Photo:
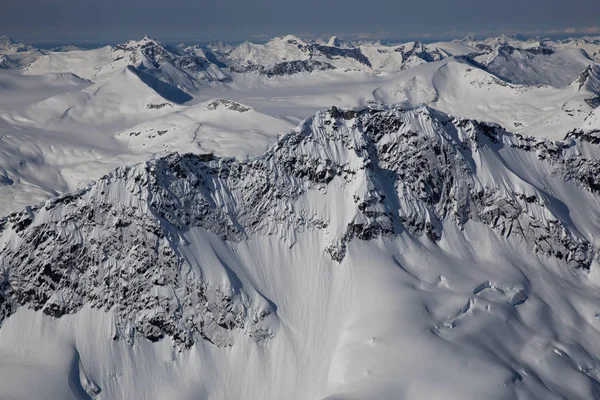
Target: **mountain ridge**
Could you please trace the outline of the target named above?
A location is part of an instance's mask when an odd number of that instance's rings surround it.
[[[471,220],[489,227],[500,236],[523,243],[541,257],[551,257],[572,268],[588,270],[599,252],[590,240],[560,210],[560,201],[538,186],[533,186],[506,166],[494,172],[486,164],[495,163],[502,151],[509,151],[550,172],[559,181],[572,182],[595,197],[600,193],[600,162],[575,153],[578,141],[557,143],[508,134],[498,126],[452,118],[426,107],[414,109],[374,108],[343,110],[333,107],[310,118],[280,140],[263,155],[247,161],[215,158],[211,155],[170,155],[132,167],[122,167],[77,193],[64,195],[0,219],[1,266],[5,272],[0,300],[4,320],[22,305],[55,317],[77,312],[85,303],[106,310],[116,307],[121,319],[115,337],[132,341],[138,336],[155,341],[167,336],[187,347],[200,338],[220,346],[233,345],[231,330],[243,331],[258,340],[269,339],[274,309],[256,293],[250,296],[230,278],[223,288],[204,282],[194,270],[194,261],[182,246],[184,233],[199,229],[224,241],[240,242],[254,235],[277,237],[293,246],[297,234],[322,230],[329,239],[320,250],[342,265],[350,242],[375,240],[404,233],[438,242],[450,223],[460,229]],[[505,167],[507,182],[492,180],[487,174],[502,174]],[[337,204],[341,215],[319,204]],[[146,295],[159,289],[156,301]]]

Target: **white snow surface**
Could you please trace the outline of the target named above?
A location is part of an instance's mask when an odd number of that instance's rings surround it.
[[[336,37],[319,44],[290,35],[259,44],[168,47],[151,38],[92,50],[42,51],[0,37],[0,124],[0,216],[22,210],[18,218],[35,215],[33,227],[55,222],[61,237],[76,242],[119,234],[96,227],[89,238],[70,214],[98,196],[116,207],[133,207],[140,216],[158,219],[145,201],[118,172],[106,181],[98,180],[118,167],[139,171],[173,152],[198,154],[251,165],[301,132],[311,132],[321,139],[292,154],[314,162],[329,160],[355,172],[305,189],[300,177],[277,172],[272,179],[283,187],[304,190],[298,198],[270,199],[276,208],[244,209],[248,190],[260,188],[260,170],[240,188],[218,181],[206,197],[232,215],[219,229],[264,212],[264,220],[240,239],[225,238],[203,226],[168,230],[160,249],[173,249],[186,263],[183,270],[215,293],[233,293],[237,307],[243,304],[245,322],[231,331],[206,330],[212,342],[200,338],[187,348],[168,335],[159,341],[113,339],[125,323],[118,307],[106,309],[84,304],[76,311],[55,318],[25,303],[0,324],[0,397],[8,399],[330,399],[600,399],[599,288],[600,208],[597,185],[600,133],[600,38],[524,41],[509,37],[424,44],[417,42],[389,45],[374,43],[353,44]],[[347,110],[399,110],[406,124],[387,137],[390,146],[408,133],[455,147],[471,163],[473,187],[516,202],[535,238],[535,244],[499,227],[506,215],[484,222],[502,207],[491,203],[463,224],[456,224],[449,207],[438,221],[439,209],[412,193],[413,187],[389,184],[386,173],[372,177],[357,150],[364,139],[353,115],[329,119],[332,104]],[[366,239],[341,239],[350,225],[375,222],[385,225],[386,212],[433,227],[439,239],[407,228]],[[5,283],[12,281],[7,252],[27,248],[28,242],[0,225],[0,307]],[[575,268],[557,255],[553,239],[585,243],[594,251],[586,268]],[[38,210],[24,207],[88,187],[96,188],[72,206]],[[489,129],[513,131],[498,142],[472,147],[476,123],[465,118],[496,124]],[[399,202],[364,213],[357,204],[381,189]],[[299,68],[294,62],[320,61],[335,68],[326,70]],[[155,286],[148,295],[181,300],[162,286]],[[263,324],[269,338],[257,341],[252,317]],[[69,290],[52,292],[48,302],[69,302]],[[239,66],[262,66],[286,72],[269,75]],[[126,270],[138,248],[131,248],[118,270]],[[408,160],[412,144],[395,151]],[[464,193],[457,186],[448,198],[457,201]],[[339,144],[346,133],[355,147]],[[329,167],[323,163],[316,171],[325,174]],[[330,255],[343,248],[343,258]]]

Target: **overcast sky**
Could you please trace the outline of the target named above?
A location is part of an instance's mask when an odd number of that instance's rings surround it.
[[[115,43],[138,37],[145,33],[165,42],[222,40],[229,41],[248,39],[258,41],[263,38],[290,33],[301,35],[374,35],[389,39],[436,38],[459,36],[467,32],[474,32],[479,35],[524,32],[567,32],[600,34],[600,0],[415,0],[409,1],[391,0],[180,0],[0,0],[0,34],[7,34],[22,42],[37,43]]]

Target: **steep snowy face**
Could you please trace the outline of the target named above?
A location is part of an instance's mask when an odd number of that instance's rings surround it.
[[[357,69],[371,69],[370,60],[357,48],[342,45],[338,46],[315,43],[308,43],[292,35],[282,37],[273,39],[265,44],[256,44],[245,42],[238,46],[229,53],[227,61],[230,65],[233,72],[240,72],[257,71],[261,74],[271,77],[277,75],[288,75],[300,72],[311,72],[315,70],[327,70],[335,67]]]
[[[403,59],[403,65],[402,69],[406,69],[418,65],[429,62],[438,61],[449,56],[450,55],[438,49],[429,49],[427,46],[420,42],[414,42],[405,44],[396,48],[395,51],[401,54]]]
[[[17,68],[19,65],[8,56],[4,54],[0,53],[0,69],[10,69]]]
[[[196,79],[202,81],[228,81],[228,78],[221,72],[219,67],[204,57],[197,54],[192,55],[178,48],[169,46],[164,46],[157,41],[146,36],[139,41],[130,41],[114,48],[114,60],[126,59],[128,63],[142,70],[147,70],[154,73],[157,77],[179,86],[185,85],[185,75],[189,73],[189,78]]]
[[[164,219],[154,207],[164,210],[160,196],[167,195],[166,201],[171,201],[161,180],[174,171],[164,171],[162,161],[155,165],[119,169],[82,191],[50,200],[43,205],[8,217],[3,223],[1,266],[4,272],[0,297],[0,313],[3,321],[21,305],[54,317],[76,313],[85,305],[106,311],[115,310],[118,319],[113,340],[124,339],[131,343],[137,335],[154,342],[168,335],[179,345],[190,346],[199,337],[221,347],[233,344],[233,331],[242,331],[259,340],[270,337],[268,330],[262,328],[261,323],[272,311],[267,302],[250,300],[244,291],[226,278],[210,286],[204,282],[196,264],[181,253],[181,240],[171,220],[180,227],[185,226],[185,220],[178,221],[180,210]],[[25,246],[34,252],[26,255]]]
[[[583,89],[589,92],[600,95],[600,65],[589,65],[578,77],[572,84],[577,86],[579,90]],[[589,105],[592,107],[597,107],[600,103],[598,100]]]
[[[32,46],[16,42],[11,38],[5,35],[0,35],[0,51],[14,53],[28,51],[34,50]]]
[[[305,60],[310,59],[310,48],[308,44],[295,36],[287,35],[287,36],[275,38],[264,44],[256,44],[249,42],[245,42],[236,47],[229,53],[229,57],[232,62],[238,65],[271,65],[279,62]]]
[[[413,42],[397,46],[384,46],[380,44],[373,44],[354,46],[334,36],[326,43],[307,43],[292,36],[287,36],[282,38],[276,38],[263,45],[246,42],[234,49],[229,55],[229,61],[236,72],[244,72],[250,70],[259,70],[258,67],[273,67],[286,63],[325,62],[339,68],[354,70],[389,72],[405,69],[424,63],[435,61],[451,56],[449,52],[440,49],[436,47],[429,47],[419,42]]]
[[[0,69],[17,68],[31,63],[44,54],[44,51],[36,49],[30,45],[15,42],[12,38],[4,35],[0,35]]]
[[[579,127],[570,132],[567,136],[567,139],[577,138],[581,140],[589,142],[595,144],[600,144],[600,107],[598,107],[588,115],[588,116]]]
[[[481,49],[488,49],[491,51],[503,46],[508,46],[522,49],[544,47],[550,47],[547,39],[541,41],[537,38],[523,39],[512,35],[500,34],[502,35],[490,37],[483,39],[475,39],[474,35],[468,35],[460,41],[465,44],[472,45]]]
[[[552,47],[556,49],[580,49],[584,50],[587,54],[597,62],[600,62],[600,37],[583,37],[581,38],[571,38],[555,41],[557,42],[548,41],[547,45]]]
[[[173,62],[177,57],[177,55],[169,51],[161,44],[155,40],[145,36],[139,41],[131,40],[124,44],[115,46],[114,51],[118,53],[118,57],[123,56],[127,56],[130,63],[137,67],[141,66],[148,69],[157,68],[165,62]]]
[[[597,251],[587,229],[574,225],[562,208],[570,199],[556,198],[545,186],[566,181],[573,190],[596,195],[600,192],[600,162],[579,151],[589,144],[575,140],[564,142],[539,141],[509,134],[498,127],[450,117],[428,108],[341,110],[334,107],[308,119],[263,155],[246,161],[203,155],[171,155],[133,167],[121,168],[76,193],[55,198],[0,220],[0,321],[5,319],[24,306],[55,317],[76,313],[85,305],[117,313],[115,340],[142,337],[155,341],[167,336],[186,347],[203,338],[219,346],[231,345],[239,331],[257,340],[268,339],[277,320],[274,307],[255,290],[240,283],[221,259],[220,278],[206,279],[202,252],[186,245],[194,234],[239,243],[254,236],[273,236],[293,246],[297,235],[320,231],[325,239],[320,250],[339,263],[344,260],[349,243],[405,234],[440,241],[451,225],[461,231],[468,223],[483,224],[507,240],[524,244],[535,254],[575,268],[589,269]],[[527,170],[541,171],[550,181],[537,184],[525,176]]]
[[[352,46],[337,36],[333,36],[327,41],[327,46],[331,47],[346,48],[351,48]]]

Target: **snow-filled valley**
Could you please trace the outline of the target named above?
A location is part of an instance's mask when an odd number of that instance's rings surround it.
[[[0,38],[0,397],[10,399],[585,399],[600,398],[600,64],[600,38],[522,40],[510,37],[431,43],[348,42],[337,37],[315,42],[289,35],[258,43],[168,46],[150,38],[89,50],[72,48],[45,50]]]

